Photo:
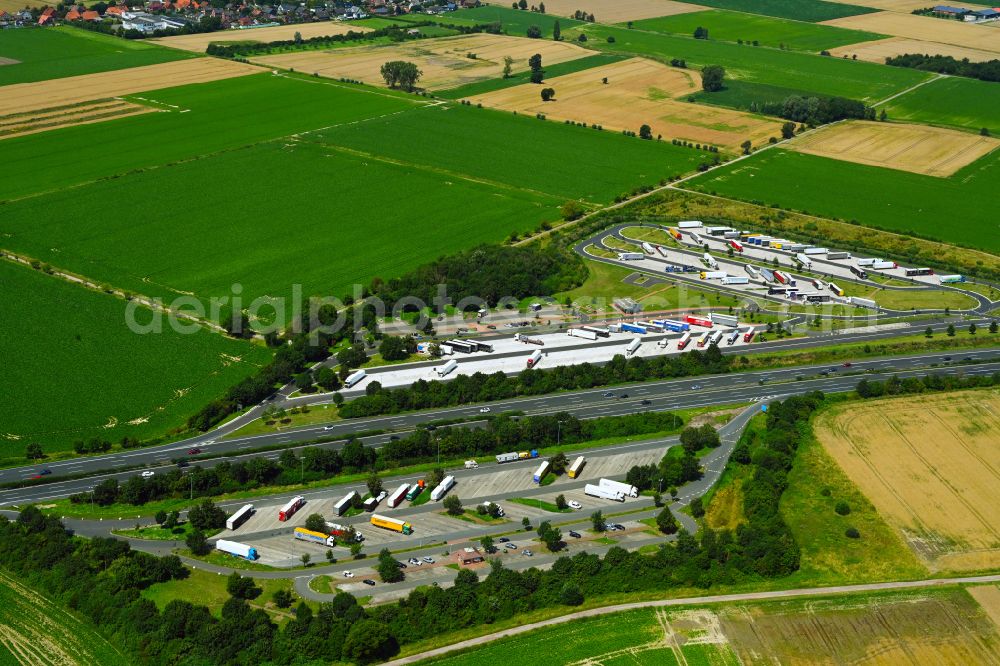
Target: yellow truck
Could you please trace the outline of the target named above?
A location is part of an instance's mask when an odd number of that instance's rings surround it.
[[[408,535],[412,533],[412,525],[407,522],[383,516],[376,514],[372,514],[370,518],[370,523],[374,526]]]

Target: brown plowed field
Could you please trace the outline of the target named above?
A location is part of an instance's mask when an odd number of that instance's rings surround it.
[[[823,22],[823,24],[878,33],[923,41],[938,42],[968,48],[976,49],[1000,54],[1000,40],[994,32],[983,26],[970,24],[952,20],[894,12],[878,12],[841,18]]]
[[[277,41],[293,40],[296,33],[300,34],[303,39],[344,34],[351,31],[358,32],[367,32],[371,29],[346,23],[328,21],[324,22],[297,24],[258,28],[172,36],[148,40],[172,48],[200,53],[204,53],[210,43],[253,42],[263,43]]]
[[[979,62],[997,59],[998,55],[994,52],[934,42],[897,37],[865,42],[831,49],[831,55],[838,57],[851,57],[856,55],[857,59],[873,62],[884,63],[886,58],[907,54],[924,54],[950,56],[959,59],[966,58],[973,62]]]
[[[595,16],[595,21],[603,23],[618,23],[636,20],[703,11],[710,8],[688,3],[669,0],[616,0],[612,2],[605,0],[549,0],[545,5],[546,13],[554,15],[572,17],[574,13],[579,10]]]
[[[980,570],[1000,567],[1000,445],[1000,391],[971,391],[948,394],[875,400],[825,412],[816,420],[815,431],[819,440],[890,525],[900,530],[911,548],[935,570]]]
[[[675,99],[701,89],[700,75],[695,71],[675,68],[641,58],[633,58],[608,65],[549,79],[544,86],[526,84],[471,97],[470,101],[490,107],[532,114],[543,113],[551,120],[569,120],[599,125],[606,129],[638,131],[643,124],[649,124],[654,136],[662,135],[664,140],[683,139],[698,143],[707,143],[733,150],[748,138],[756,145],[764,143],[771,136],[780,136],[780,122],[747,113],[681,101]],[[548,86],[555,90],[555,99],[544,103],[540,97],[540,89]]]
[[[853,162],[940,177],[950,176],[961,168],[1000,147],[1000,139],[929,126],[861,121],[851,121],[828,126],[793,140],[788,147],[801,152]]]
[[[414,62],[423,73],[417,85],[423,88],[441,90],[502,75],[504,55],[514,58],[513,68],[515,72],[528,70],[527,59],[537,53],[541,55],[543,64],[553,64],[577,59],[593,53],[570,43],[499,35],[475,34],[473,35],[422,40],[387,46],[372,46],[308,51],[255,57],[252,61],[265,65],[333,78],[350,78],[374,85],[385,85],[380,72],[381,66],[388,61],[403,60]]]
[[[193,58],[178,61],[114,71],[29,83],[17,84],[6,86],[0,100],[0,116],[4,116],[55,107],[72,105],[95,100],[195,83],[207,82],[263,72],[260,68],[251,65],[213,58]]]

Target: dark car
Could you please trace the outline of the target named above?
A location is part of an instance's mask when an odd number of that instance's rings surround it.
[[[177,461],[177,467],[182,468],[188,467],[191,464],[186,460],[182,459]]]
[[[624,393],[620,395],[621,400],[622,399],[626,399],[629,397],[627,393]]]
[[[374,580],[370,579],[364,579],[362,582],[367,585],[371,586],[375,586],[376,582]]]
[[[510,541],[510,539],[506,537],[500,537],[498,540],[498,542],[502,543],[506,543]]]
[[[38,475],[41,476],[49,475],[52,473],[50,469],[44,468],[46,469],[43,469],[39,470]]]
[[[390,441],[397,441],[401,438],[397,435],[391,435],[390,437]]]
[[[188,455],[196,455],[202,453],[202,449],[197,447],[196,447],[189,449],[187,452]]]
[[[643,399],[641,402],[642,405],[647,406],[652,404],[650,400],[646,399]]]
[[[852,367],[852,363],[850,362],[845,362],[844,364],[843,362],[843,367],[848,368]]]
[[[569,531],[568,535],[574,538],[581,538],[581,534],[577,532],[573,531]]]
[[[397,561],[397,566],[402,569],[408,568],[406,567],[409,566],[405,563],[400,561]]]

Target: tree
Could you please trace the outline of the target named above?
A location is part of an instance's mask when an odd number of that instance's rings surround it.
[[[449,516],[460,516],[466,511],[462,507],[462,500],[458,499],[458,496],[453,493],[444,498],[444,502],[442,505],[448,513]]]
[[[880,122],[885,122],[887,119],[887,113],[884,109],[880,111],[879,118]]]
[[[225,511],[219,507],[215,505],[213,501],[209,499],[204,499],[201,503],[191,508],[188,512],[188,519],[194,528],[202,531],[214,529],[220,529],[224,527],[226,522],[227,516]]]
[[[560,24],[558,20],[555,20],[553,27],[553,40],[557,41],[561,41],[561,35]]]
[[[606,522],[603,516],[602,511],[599,510],[594,512],[591,516],[592,526],[593,531],[598,532],[605,532],[607,528],[606,526]]]
[[[860,534],[858,530],[854,527],[848,527],[845,531],[845,536],[852,539],[856,539],[860,538]]]
[[[640,128],[639,132],[639,136],[641,139],[650,140],[653,138],[651,129],[649,125],[643,124]]]
[[[503,78],[506,79],[510,77],[512,72],[512,67],[514,60],[511,56],[504,56],[503,59],[504,64],[503,71]]]
[[[721,91],[724,87],[725,69],[719,65],[708,65],[702,69],[702,82],[703,90],[710,92],[716,92]]]
[[[928,326],[925,331],[925,337],[930,338],[933,336],[933,329],[929,326]]]
[[[560,592],[560,603],[569,606],[577,606],[583,603],[584,597],[579,585],[573,582],[566,582],[563,586]]]
[[[157,511],[154,517],[155,522],[162,526],[166,522],[168,515],[166,511],[161,509]]]
[[[206,537],[202,531],[195,529],[186,537],[185,542],[190,551],[195,555],[205,555],[211,550]]]
[[[355,541],[350,544],[350,552],[352,557],[356,559],[360,557],[362,552],[363,546],[360,542]]]
[[[328,562],[332,564],[336,561],[335,558],[334,551],[330,549],[325,549],[325,557]]]
[[[741,143],[741,147],[744,155],[748,155],[751,153],[752,145],[751,140],[747,140]]]
[[[180,521],[180,516],[178,511],[174,510],[167,515],[166,520],[162,525],[165,529],[171,529],[177,527]]]
[[[794,137],[795,133],[795,128],[796,126],[794,122],[789,121],[784,123],[783,124],[781,129],[782,139],[790,139]]]
[[[531,527],[531,523],[530,519],[526,516],[522,518],[522,526],[525,530],[529,530]]]
[[[542,34],[540,29],[537,25],[532,25],[527,28],[526,33],[527,38],[541,38]]]
[[[544,14],[546,13],[546,10],[544,2],[540,3],[538,9],[539,13]]]
[[[275,604],[278,608],[285,609],[289,608],[293,602],[293,595],[288,589],[279,589],[274,592],[272,598]]]
[[[669,507],[665,506],[657,516],[656,519],[656,523],[659,530],[665,534],[675,534],[678,530],[678,525],[676,519],[671,511]]]
[[[416,352],[416,341],[410,336],[395,336],[387,335],[382,338],[379,348],[379,352],[383,359],[389,361],[403,360],[407,358],[412,354]]]
[[[366,485],[372,497],[376,497],[383,491],[383,485],[382,481],[376,472],[372,472],[366,481]]]
[[[370,619],[361,619],[351,625],[343,644],[343,657],[354,661],[360,664],[366,664],[387,659],[398,651],[398,644],[387,625],[381,622]]]
[[[404,574],[397,561],[388,549],[382,549],[379,554],[379,563],[377,568],[380,578],[385,582],[390,583],[402,581],[404,578]]]
[[[976,331],[977,331],[977,327],[975,323],[971,323],[968,329],[970,335],[975,335]]]
[[[955,328],[953,324],[949,324],[946,330],[947,335],[950,337],[954,337],[955,335]]]
[[[330,367],[322,366],[314,373],[314,377],[316,384],[326,391],[333,391],[339,388],[341,383],[335,372]]]
[[[851,510],[849,504],[845,501],[841,501],[836,502],[835,508],[835,512],[839,515],[844,516],[850,514]]]
[[[980,135],[983,136],[990,136],[990,132],[988,128],[984,127],[980,129]]]
[[[709,32],[707,28],[698,25],[694,31],[693,35],[695,39],[699,39],[706,40],[709,38]]]
[[[29,443],[26,448],[25,455],[26,459],[31,460],[37,460],[45,457],[41,445],[37,443]]]
[[[536,530],[537,534],[550,552],[555,552],[562,547],[562,543],[561,532],[558,528],[554,528],[549,521],[543,521]]]
[[[308,553],[303,553],[300,557],[301,563],[302,561],[303,566],[308,567],[311,561],[311,555]]]
[[[541,89],[541,98],[543,102],[548,102],[553,98],[555,94],[555,90],[550,87]]]
[[[989,328],[989,332],[992,334],[996,334],[998,330],[998,325],[996,321],[991,321]]]
[[[444,470],[441,468],[434,468],[431,472],[430,476],[430,480],[429,487],[435,487],[443,481],[444,477]]]
[[[558,509],[563,510],[568,509],[568,503],[563,494],[558,494],[555,499],[555,503]]]
[[[382,65],[381,70],[381,74],[389,87],[392,88],[401,87],[408,91],[412,91],[422,74],[414,63],[406,61],[389,61]]]
[[[701,497],[697,497],[692,500],[690,505],[690,509],[692,516],[696,518],[702,518],[705,514],[705,509],[703,505],[703,501]]]
[[[484,550],[488,554],[493,553],[495,549],[494,541],[492,537],[487,535],[480,539],[481,544]]]
[[[557,452],[550,460],[550,468],[553,473],[557,475],[561,475],[564,474],[569,464],[568,458],[566,456],[563,452]]]
[[[310,371],[305,371],[295,375],[294,380],[295,385],[300,391],[307,392],[313,387],[313,377]]]
[[[561,209],[561,215],[564,220],[570,221],[580,218],[585,212],[584,207],[578,201],[572,200],[564,203]]]
[[[313,513],[308,516],[304,525],[307,530],[318,532],[325,533],[327,529],[325,520],[321,514],[317,513]]]
[[[256,586],[253,579],[249,577],[244,577],[234,571],[227,579],[227,592],[233,597],[239,599],[251,600],[256,598],[261,594],[262,589]]]

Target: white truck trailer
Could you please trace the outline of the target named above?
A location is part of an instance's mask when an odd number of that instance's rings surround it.
[[[638,497],[639,492],[637,487],[624,483],[604,478],[599,479],[599,486],[615,491],[620,492],[627,496],[634,497]]]
[[[450,475],[445,477],[439,485],[431,491],[431,500],[436,501],[441,500],[455,484],[455,477]]]
[[[595,331],[577,328],[571,328],[567,330],[567,334],[572,337],[576,337],[589,340],[597,340],[598,336],[597,332]]]
[[[624,502],[625,498],[624,493],[608,488],[599,485],[587,484],[584,489],[586,495],[613,501]]]

